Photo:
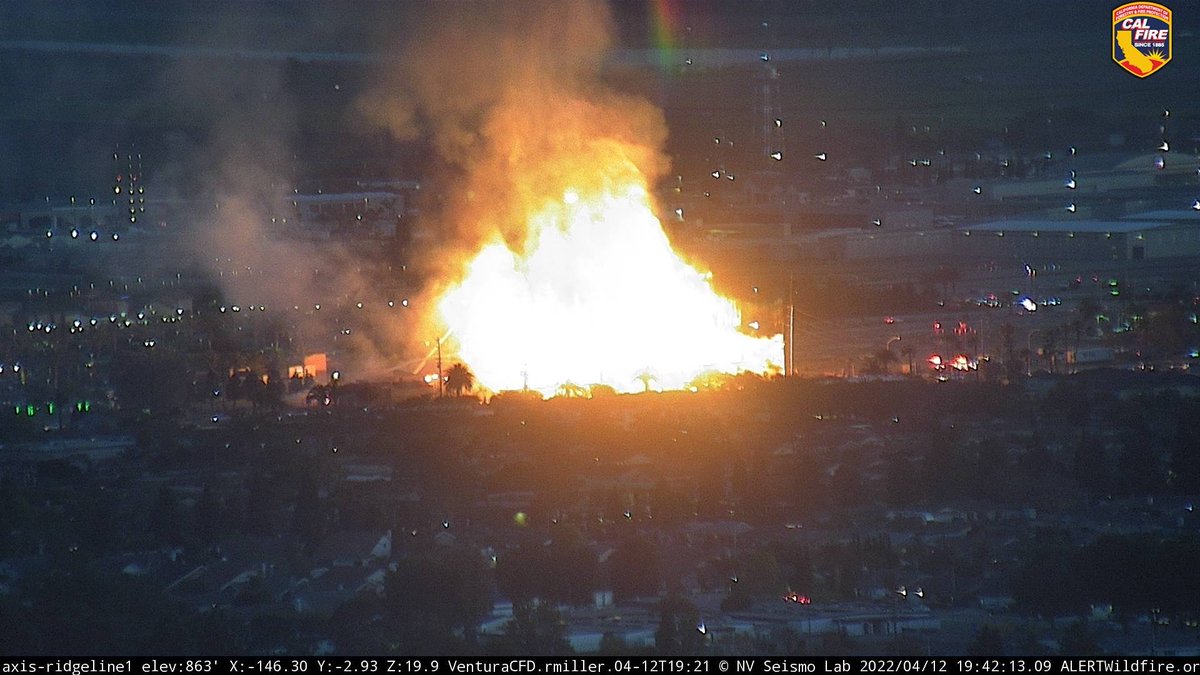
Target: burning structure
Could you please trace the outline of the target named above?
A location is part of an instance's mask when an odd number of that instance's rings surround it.
[[[632,165],[623,162],[617,165],[631,175],[603,178],[585,192],[567,188],[558,200],[548,199],[528,216],[526,238],[518,249],[501,240],[490,242],[466,265],[466,277],[449,288],[436,305],[464,360],[471,365],[480,381],[492,389],[530,388],[547,395],[565,384],[606,384],[621,392],[646,388],[681,389],[706,373],[764,372],[782,365],[782,339],[756,338],[739,332],[741,318],[734,304],[713,292],[708,278],[677,257],[649,204],[645,186]],[[603,174],[607,168],[584,158],[579,171]]]
[[[425,258],[440,264],[432,278],[440,279],[426,299],[425,335],[450,334],[445,348],[473,370],[479,383],[490,390],[531,389],[549,396],[561,386],[608,385],[621,392],[683,388],[709,373],[773,372],[783,366],[783,336],[757,337],[742,332],[738,308],[713,290],[710,276],[688,264],[673,249],[651,205],[651,188],[667,164],[659,151],[666,134],[662,113],[648,102],[605,87],[600,75],[612,28],[606,4],[580,0],[513,7],[505,3],[441,6],[421,23],[432,29],[409,44],[401,71],[363,103],[366,111],[404,136],[429,133],[447,167],[448,192],[434,228],[441,233],[437,250]],[[455,59],[428,58],[452,52]]]

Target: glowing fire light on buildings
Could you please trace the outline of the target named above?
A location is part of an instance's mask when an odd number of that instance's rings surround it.
[[[550,396],[564,385],[587,386],[604,383],[621,392],[683,389],[706,373],[768,373],[782,369],[783,336],[760,338],[739,332],[741,317],[733,302],[716,294],[708,276],[682,261],[673,251],[641,182],[634,180],[619,184],[604,180],[590,190],[568,189],[557,199],[549,200],[529,216],[522,254],[498,240],[486,246],[468,263],[465,279],[444,294],[437,306],[458,347],[458,354],[483,386],[494,391],[528,389]]]

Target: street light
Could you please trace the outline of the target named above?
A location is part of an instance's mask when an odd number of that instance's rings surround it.
[[[893,342],[901,340],[901,336],[897,335],[888,339],[885,345],[885,351],[887,363],[884,364],[885,373],[889,372],[890,362],[892,358],[890,348]]]

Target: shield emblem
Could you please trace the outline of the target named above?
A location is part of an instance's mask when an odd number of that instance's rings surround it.
[[[1172,59],[1172,11],[1165,6],[1151,2],[1132,2],[1113,9],[1113,33],[1112,40],[1113,60],[1128,72],[1140,78],[1144,78],[1156,72]]]

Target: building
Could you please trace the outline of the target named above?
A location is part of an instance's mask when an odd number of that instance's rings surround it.
[[[1200,255],[1200,211],[1149,211],[1111,220],[1038,218],[988,221],[952,228],[917,228],[892,232],[853,232],[844,234],[844,259],[851,260],[914,258],[954,261],[979,260],[1037,265],[1069,261],[1112,262],[1153,260]]]
[[[338,237],[361,238],[378,238],[395,236],[399,222],[404,218],[406,204],[405,196],[397,192],[370,192],[299,194],[293,195],[291,202],[294,219],[287,229],[292,232],[298,229],[305,234],[322,238]],[[289,219],[285,218],[282,224],[286,224]]]
[[[1109,261],[1136,261],[1200,255],[1200,212],[1186,211],[1156,211],[1129,216],[1118,220],[1027,220],[993,221],[960,228],[954,247],[957,255],[1000,260],[1007,259],[1029,263],[1056,262],[1066,260]]]

